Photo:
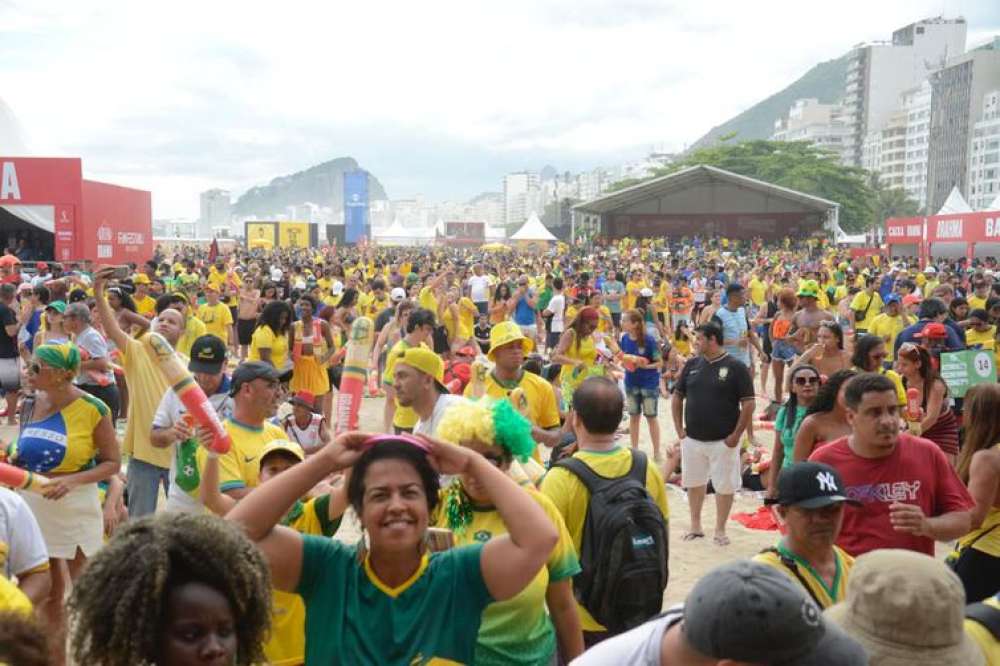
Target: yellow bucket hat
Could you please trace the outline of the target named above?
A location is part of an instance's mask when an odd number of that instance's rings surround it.
[[[519,326],[514,321],[505,321],[495,325],[490,332],[490,347],[487,356],[491,361],[494,360],[495,351],[500,347],[516,341],[521,341],[524,353],[527,354],[531,352],[534,347],[533,343],[529,338],[525,337]]]

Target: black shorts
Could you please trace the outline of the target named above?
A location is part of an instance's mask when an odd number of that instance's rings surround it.
[[[553,349],[557,347],[562,333],[556,332],[548,332],[546,340],[546,348]]]
[[[617,329],[621,329],[621,318],[622,312],[612,312],[611,315],[614,327]]]
[[[251,343],[253,333],[256,326],[256,319],[237,319],[237,334],[239,345],[250,345]]]
[[[448,337],[446,328],[443,326],[438,326],[434,328],[433,341],[434,352],[438,354],[447,353],[450,349]]]
[[[339,391],[342,376],[343,364],[327,368],[328,378],[332,387]]]

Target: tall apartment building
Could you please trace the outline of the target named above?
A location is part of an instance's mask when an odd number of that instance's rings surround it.
[[[871,132],[881,131],[892,114],[897,110],[901,93],[920,84],[932,71],[941,67],[949,58],[964,53],[967,27],[964,18],[946,19],[940,17],[916,22],[895,31],[890,42],[879,42],[857,45],[849,53],[843,103],[845,123],[848,129],[844,158],[846,164],[861,166],[863,142]]]
[[[969,191],[967,199],[973,210],[986,210],[1000,194],[1000,89],[993,89],[983,97],[982,116],[973,126],[969,167]]]
[[[197,224],[199,237],[204,238],[214,237],[213,227],[231,225],[231,194],[228,190],[216,189],[210,189],[200,194],[200,216]]]
[[[532,212],[539,212],[540,198],[540,179],[537,172],[523,171],[506,175],[503,182],[504,206],[504,224],[508,226],[523,223]]]
[[[890,116],[882,129],[871,132],[867,135],[862,146],[862,167],[877,174],[882,185],[888,189],[903,189],[905,180],[907,116],[904,110],[899,110]]]
[[[906,147],[903,188],[909,198],[924,207],[927,199],[927,164],[931,95],[931,85],[926,79],[921,85],[904,92],[901,97],[901,107],[906,116]]]
[[[988,45],[973,50],[948,62],[947,66],[933,73],[930,78],[932,89],[930,128],[928,151],[928,210],[935,211],[943,204],[953,187],[957,187],[964,197],[969,198],[969,181],[970,147],[974,126],[982,117],[986,93],[1000,87],[1000,39]]]
[[[838,104],[822,104],[816,98],[798,99],[789,109],[786,116],[775,121],[772,141],[807,141],[816,146],[825,148],[836,154],[839,159],[843,159],[848,130],[843,117],[843,108]]]

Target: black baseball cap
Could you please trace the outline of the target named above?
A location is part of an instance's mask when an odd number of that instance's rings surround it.
[[[816,509],[843,502],[858,506],[862,503],[846,497],[842,480],[836,469],[823,463],[804,461],[792,465],[780,471],[777,483],[777,497],[765,499],[765,504],[778,504],[782,506],[796,506],[808,509]]]
[[[231,381],[230,395],[235,396],[243,384],[259,378],[263,378],[271,382],[278,383],[281,377],[272,365],[261,361],[245,361],[238,366],[233,373]]]
[[[227,350],[221,339],[213,335],[204,335],[197,338],[192,345],[188,369],[192,372],[211,374],[217,374],[221,372],[225,363]]]
[[[704,575],[692,589],[684,603],[684,619],[680,629],[689,646],[706,657],[781,666],[859,666],[868,664],[867,655],[861,645],[826,619],[804,590],[776,568],[748,560],[739,560],[718,567]]]

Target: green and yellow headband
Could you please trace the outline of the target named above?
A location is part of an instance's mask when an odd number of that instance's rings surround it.
[[[73,343],[67,342],[66,343],[56,344],[49,343],[41,345],[35,349],[35,357],[41,362],[48,366],[56,369],[74,372],[78,371],[81,360],[79,349]]]

